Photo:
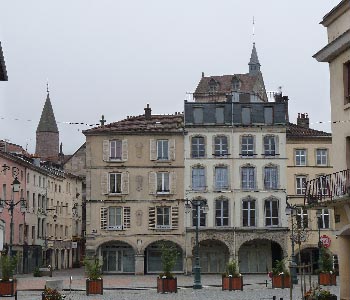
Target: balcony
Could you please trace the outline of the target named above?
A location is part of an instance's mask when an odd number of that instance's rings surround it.
[[[335,205],[338,203],[350,200],[350,169],[346,169],[338,172],[322,176],[312,180],[306,182],[305,187],[304,201],[304,205],[309,206],[319,206],[328,205],[332,203]]]

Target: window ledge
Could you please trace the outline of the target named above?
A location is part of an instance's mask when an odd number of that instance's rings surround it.
[[[109,158],[109,160],[107,161],[112,162],[125,162],[121,159],[117,158]]]
[[[218,189],[214,189],[214,192],[217,193],[228,193],[232,192],[229,187],[228,188]]]
[[[156,194],[159,195],[170,195],[170,191],[168,192],[157,191]]]
[[[344,105],[344,110],[350,109],[350,103],[348,103]],[[350,97],[346,97],[347,101],[348,99],[348,102]]]

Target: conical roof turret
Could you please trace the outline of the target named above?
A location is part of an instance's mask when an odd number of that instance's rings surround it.
[[[38,126],[36,132],[53,132],[58,133],[58,129],[53,110],[49,94],[49,92],[48,92],[44,106]]]
[[[257,51],[255,45],[255,43],[253,43],[253,46],[251,54],[250,61],[248,65],[249,65],[249,74],[254,75],[256,75],[260,70],[260,66],[261,66],[258,58]]]

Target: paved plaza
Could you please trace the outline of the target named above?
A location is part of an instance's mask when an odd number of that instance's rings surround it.
[[[67,299],[78,300],[82,299],[97,300],[107,299],[130,300],[145,300],[169,299],[188,300],[194,299],[247,300],[272,300],[273,295],[278,300],[282,298],[285,300],[290,300],[290,289],[272,289],[270,280],[267,275],[248,275],[244,276],[244,291],[221,291],[221,275],[202,275],[203,290],[192,290],[193,276],[178,275],[178,294],[158,294],[156,290],[156,275],[135,276],[133,275],[104,275],[104,295],[96,295],[86,296],[85,291],[85,279],[83,269],[72,269],[61,271],[54,271],[53,277],[34,277],[30,274],[24,275],[17,275],[18,283],[18,300],[32,300],[41,299],[41,292],[44,288],[46,280],[62,279],[64,283],[64,293]],[[293,300],[301,298],[300,283],[293,288]],[[326,288],[335,294],[339,296],[339,286]],[[317,283],[317,277],[312,275],[312,282]],[[309,287],[309,279],[307,279],[307,287]],[[70,285],[70,277],[72,277],[72,281]]]

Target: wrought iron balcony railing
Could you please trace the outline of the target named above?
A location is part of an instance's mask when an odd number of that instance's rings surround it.
[[[346,169],[335,173],[324,175],[312,180],[306,182],[305,187],[304,201],[304,205],[318,205],[323,203],[327,201],[333,201],[338,199],[344,196],[349,195],[350,191],[350,169]]]

